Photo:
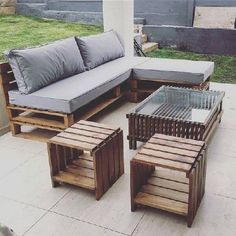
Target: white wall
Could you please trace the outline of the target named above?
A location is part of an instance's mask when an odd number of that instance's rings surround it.
[[[103,0],[103,13],[104,31],[107,31],[113,29],[117,32],[124,46],[126,56],[133,56],[133,40],[134,26],[133,22],[134,16],[134,1],[132,0]]]

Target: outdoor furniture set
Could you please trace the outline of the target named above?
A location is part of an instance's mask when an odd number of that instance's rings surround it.
[[[29,126],[52,131],[62,131],[81,119],[85,120],[89,119],[105,108],[123,98],[127,98],[130,102],[137,102],[149,95],[162,85],[177,85],[180,87],[186,87],[204,89],[209,89],[209,79],[214,69],[214,62],[180,60],[164,59],[141,57],[130,57],[124,56],[124,50],[119,39],[114,31],[110,31],[98,35],[78,38],[79,37],[73,37],[55,42],[44,46],[28,49],[19,50],[15,49],[5,53],[9,63],[0,64],[0,79],[5,96],[8,114],[13,135],[33,139],[43,139],[32,133],[23,133],[20,126]],[[49,132],[41,132],[40,135],[45,135]]]
[[[123,98],[127,98],[131,102],[142,102],[127,115],[129,128],[128,137],[130,149],[137,149],[137,141],[146,142],[131,162],[131,208],[133,212],[138,205],[150,206],[186,216],[188,225],[191,226],[198,207],[204,194],[206,171],[206,143],[216,126],[221,121],[223,92],[209,91],[209,80],[215,65],[211,62],[199,62],[180,60],[158,59],[130,57],[125,57],[122,45],[114,30],[98,35],[79,38],[73,37],[36,48],[20,50],[11,50],[6,54],[9,63],[0,64],[0,80],[5,96],[12,134],[16,136],[44,141],[47,140],[52,184],[54,188],[60,183],[67,183],[94,191],[97,201],[111,187],[124,172],[123,137],[123,131],[119,128],[93,122],[88,120],[107,107]],[[22,132],[21,127],[26,125],[41,129],[40,136],[33,133]],[[47,131],[57,131],[50,138],[41,136]]]

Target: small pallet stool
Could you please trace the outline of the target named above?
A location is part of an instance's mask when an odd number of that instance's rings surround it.
[[[205,191],[206,167],[207,160],[206,155],[206,147],[205,142],[159,134],[155,134],[139,151],[137,155],[132,159],[130,164],[131,172],[131,210],[135,212],[137,205],[143,205],[171,212],[185,216],[187,220],[188,227],[191,227],[198,208]]]
[[[66,183],[70,184],[94,191],[98,201],[101,197],[124,172],[123,145],[123,130],[116,128],[110,126],[93,122],[81,120],[56,136],[49,140],[47,144],[48,145],[49,161],[51,172],[52,185],[55,187],[60,183]]]

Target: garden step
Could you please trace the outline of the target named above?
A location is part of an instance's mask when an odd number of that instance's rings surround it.
[[[134,34],[134,37],[136,40],[140,45],[145,43],[149,40],[148,39],[146,34]]]
[[[145,25],[145,20],[146,22],[145,18],[140,18],[136,17],[135,19],[134,17],[134,24],[139,25]]]
[[[152,42],[148,42],[144,44],[143,43],[142,48],[143,52],[146,53],[153,51],[158,49],[158,43]]]

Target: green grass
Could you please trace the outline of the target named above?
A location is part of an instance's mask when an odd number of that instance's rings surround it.
[[[98,33],[103,31],[101,27],[85,25],[74,23],[68,23],[61,21],[19,16],[0,16],[0,62],[5,60],[3,53],[6,50],[14,48],[24,48],[47,43],[60,39],[76,35],[80,36],[84,36]],[[236,57],[224,56],[210,55],[196,54],[198,53],[182,52],[171,49],[162,49],[160,50],[149,53],[148,56],[154,57],[199,60],[209,60],[215,62],[215,72],[210,81],[230,83],[236,83]]]
[[[61,21],[35,18],[31,17],[15,16],[4,16],[0,15],[0,61],[5,61],[3,53],[6,50],[14,48],[23,48],[43,44],[64,38],[77,35],[78,36],[84,36],[98,33],[102,31],[101,27],[85,25],[74,23],[68,23]]]
[[[228,56],[212,55],[208,55],[189,52],[185,52],[179,51],[172,49],[164,49],[166,48],[155,51],[154,51],[148,54],[148,56],[153,57],[165,58],[182,59],[197,60],[207,61],[211,61],[215,62],[215,69],[214,73],[211,78],[211,81],[225,83],[232,83],[236,84],[236,57],[234,56]]]

